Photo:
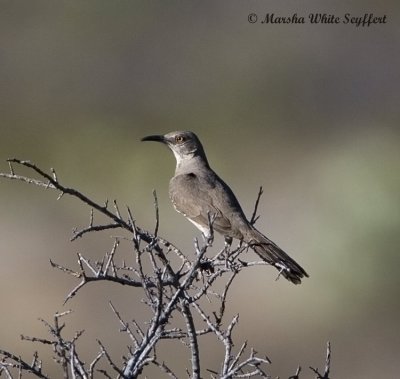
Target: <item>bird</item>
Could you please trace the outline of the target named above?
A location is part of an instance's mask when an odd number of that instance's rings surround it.
[[[275,267],[284,278],[295,284],[300,284],[302,279],[309,276],[305,270],[292,258],[276,244],[255,228],[247,219],[236,197],[230,187],[213,171],[208,162],[203,146],[196,134],[190,131],[175,131],[162,135],[152,135],[144,137],[141,141],[152,141],[159,142],[167,146],[175,156],[176,162],[175,174],[171,179],[169,185],[169,196],[176,211],[182,214],[203,233],[204,237],[209,238],[211,234],[210,225],[210,215],[212,219],[212,229],[224,236],[226,243],[230,245],[233,239],[239,240],[249,245],[262,260]]]

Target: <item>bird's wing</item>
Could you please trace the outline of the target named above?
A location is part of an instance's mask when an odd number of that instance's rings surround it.
[[[216,195],[215,181],[211,181],[204,177],[200,177],[193,173],[177,175],[171,179],[169,193],[171,200],[176,210],[194,222],[208,228],[208,212],[211,217],[215,217],[213,224],[213,228],[217,231],[225,235],[229,235],[231,230],[231,221],[221,212],[216,203]]]

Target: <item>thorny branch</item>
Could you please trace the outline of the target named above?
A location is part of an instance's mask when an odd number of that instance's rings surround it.
[[[330,370],[331,364],[331,346],[330,342],[327,342],[326,360],[325,364],[324,373],[322,374],[316,369],[312,367],[309,368],[317,375],[316,379],[329,379]]]
[[[69,315],[70,311],[55,314],[52,324],[42,320],[48,330],[49,338],[21,337],[27,341],[52,347],[55,361],[65,379],[74,378],[91,379],[97,377],[132,379],[144,375],[148,366],[156,367],[165,377],[178,378],[178,368],[160,359],[158,345],[161,340],[168,344],[183,343],[188,352],[188,374],[193,379],[205,378],[206,372],[213,378],[225,379],[259,377],[270,378],[266,371],[271,362],[266,356],[260,357],[245,341],[235,350],[233,331],[239,320],[238,314],[229,323],[225,319],[225,312],[231,286],[236,277],[244,270],[266,262],[244,262],[238,258],[249,247],[241,243],[235,248],[226,246],[220,251],[212,252],[213,234],[213,216],[209,214],[210,237],[202,242],[194,241],[194,254],[183,252],[166,239],[159,236],[159,212],[157,196],[154,190],[155,226],[153,234],[137,226],[130,208],[126,206],[126,218],[115,200],[110,210],[108,200],[101,205],[79,191],[61,184],[53,168],[48,174],[31,162],[17,159],[8,159],[10,173],[0,173],[0,177],[21,181],[48,189],[53,189],[59,192],[58,200],[65,194],[76,198],[90,208],[89,224],[85,227],[74,231],[73,241],[89,233],[95,233],[118,229],[125,231],[128,236],[115,238],[112,246],[99,261],[93,261],[78,252],[76,268],[65,267],[50,260],[51,266],[79,281],[64,298],[66,303],[90,283],[105,281],[131,287],[135,291],[141,291],[143,297],[142,304],[150,311],[151,317],[143,324],[135,320],[128,321],[110,301],[111,310],[120,326],[120,330],[129,340],[128,353],[121,362],[114,362],[107,347],[98,340],[99,351],[88,365],[79,355],[78,342],[83,331],[79,331],[71,338],[65,338],[63,318]],[[38,378],[50,378],[44,372],[38,354],[34,353],[32,363],[26,362],[19,356],[0,349],[0,377],[11,378],[21,378],[28,373]],[[221,347],[221,367],[217,369],[203,368],[200,348],[204,334],[214,336]],[[319,379],[329,379],[330,363],[330,344],[328,348],[324,374],[320,374],[317,369],[311,368]],[[25,167],[33,172],[36,177],[30,177],[17,174],[14,165]],[[257,211],[262,192],[260,188],[251,220],[253,224],[258,220]],[[299,379],[301,368],[299,367],[292,379]],[[98,214],[107,222],[96,223]],[[176,321],[180,318],[185,322],[182,327]],[[122,253],[127,251],[129,258],[122,258]]]
[[[262,185],[259,189],[259,191],[256,200],[254,208],[250,221],[250,222],[253,226],[259,218],[259,216],[257,216],[258,206],[259,206],[259,202],[263,193],[263,190]]]

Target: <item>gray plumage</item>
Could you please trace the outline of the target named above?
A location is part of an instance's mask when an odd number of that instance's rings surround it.
[[[166,144],[174,154],[177,161],[175,175],[170,181],[169,194],[175,209],[195,225],[205,236],[209,235],[209,228],[208,213],[214,217],[213,228],[229,241],[233,238],[247,242],[261,259],[276,267],[285,278],[296,284],[301,283],[301,279],[308,276],[304,269],[286,253],[249,223],[238,201],[229,186],[210,168],[202,145],[198,138],[193,132],[185,131],[170,132],[163,136],[159,135],[145,137],[141,141],[157,141]]]

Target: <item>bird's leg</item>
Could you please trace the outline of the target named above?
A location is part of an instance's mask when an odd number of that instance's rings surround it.
[[[213,231],[209,228],[198,228],[201,230],[203,239],[205,244],[205,248],[211,247],[214,239]],[[204,271],[208,273],[212,273],[214,272],[214,268],[212,264],[211,260],[206,257],[204,257],[200,263],[200,270],[201,274]]]
[[[232,245],[233,238],[229,236],[224,236],[224,244],[225,260],[225,264],[227,268],[230,262],[228,262],[229,257],[231,249],[231,245]]]
[[[226,250],[228,254],[229,252],[232,244],[233,238],[228,236],[226,236],[224,237],[225,245],[225,250]]]
[[[229,249],[232,243],[233,239],[233,238],[229,236],[225,236],[224,238],[225,242],[226,245],[229,246]]]
[[[203,229],[202,232],[202,236],[204,241],[206,245],[211,246],[213,244],[214,236],[210,229]]]

